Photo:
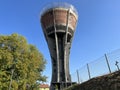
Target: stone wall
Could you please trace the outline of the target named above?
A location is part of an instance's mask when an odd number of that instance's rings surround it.
[[[107,75],[106,75],[94,78],[90,80],[79,85],[75,85],[65,90],[120,90],[120,71],[118,71]]]

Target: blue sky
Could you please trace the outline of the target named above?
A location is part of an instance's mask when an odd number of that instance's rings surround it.
[[[0,0],[0,34],[9,35],[13,33],[17,33],[22,35],[25,36],[29,43],[35,45],[42,53],[46,59],[47,61],[46,69],[44,73],[44,74],[48,76],[48,81],[50,81],[51,75],[51,61],[48,48],[42,30],[40,23],[40,13],[45,6],[53,2],[66,2],[72,4],[77,9],[79,17],[78,23],[74,37],[72,44],[71,52],[70,57],[70,69],[71,73],[78,69],[87,63],[92,61],[98,58],[104,54],[120,48],[120,0],[50,0]]]

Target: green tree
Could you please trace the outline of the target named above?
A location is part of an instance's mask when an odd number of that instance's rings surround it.
[[[42,75],[42,73],[45,67],[46,62],[42,54],[38,51],[36,47],[32,45],[27,43],[26,39],[24,37],[17,34],[13,34],[9,36],[0,35],[0,90],[9,90],[7,89],[11,88],[11,90],[24,90],[28,89],[29,90],[33,88],[37,87],[37,83],[35,82],[39,81],[38,82],[42,81],[46,81],[46,77]]]

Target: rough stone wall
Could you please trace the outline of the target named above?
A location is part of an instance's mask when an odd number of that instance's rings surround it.
[[[106,75],[94,78],[90,80],[79,85],[76,85],[70,88],[66,89],[67,90],[120,90],[120,71],[119,71]]]

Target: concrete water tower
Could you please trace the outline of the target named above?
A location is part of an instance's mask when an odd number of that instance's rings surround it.
[[[76,25],[78,19],[78,15],[77,12],[73,6],[69,4],[63,3],[57,3],[50,6],[46,7],[46,9],[44,9],[41,15],[41,24],[44,34],[45,37],[49,48],[52,64],[52,75],[51,86],[51,90],[55,90],[56,84],[58,88],[58,90],[60,90],[60,88],[68,86],[71,81],[71,77],[69,71],[69,57],[71,45],[73,36],[75,31]]]

